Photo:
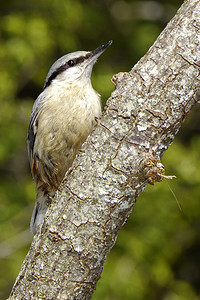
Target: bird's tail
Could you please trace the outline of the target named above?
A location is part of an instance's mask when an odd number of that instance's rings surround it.
[[[37,190],[37,196],[36,201],[32,215],[30,225],[30,229],[31,233],[36,234],[37,231],[45,216],[47,209],[49,205],[49,199],[48,194],[43,195],[45,194],[41,190]]]

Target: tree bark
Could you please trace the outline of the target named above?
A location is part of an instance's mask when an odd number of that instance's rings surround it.
[[[147,184],[161,181],[164,175],[164,168],[160,161],[161,157],[172,141],[189,112],[200,97],[199,79],[200,57],[199,39],[200,33],[200,0],[189,0],[184,3],[147,53],[132,69],[129,73],[119,73],[112,78],[116,87],[108,101],[103,116],[83,146],[72,167],[66,175],[48,211],[41,229],[35,237],[15,283],[9,299],[90,299],[103,269],[103,265],[107,255],[115,243],[118,232],[131,212],[138,196],[145,188]]]

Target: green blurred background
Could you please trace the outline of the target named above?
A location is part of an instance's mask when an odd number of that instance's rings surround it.
[[[55,60],[66,53],[81,50],[91,50],[113,38],[113,44],[103,55],[94,68],[92,79],[94,88],[101,94],[104,104],[114,87],[110,81],[113,74],[122,71],[128,71],[146,52],[183,2],[179,0],[133,1],[95,0],[91,1],[71,0],[8,0],[1,1],[0,24],[0,96],[0,238],[0,299],[6,299],[9,293],[30,245],[32,237],[29,231],[29,223],[35,199],[35,187],[31,177],[27,158],[26,145],[27,129],[33,102],[41,91],[49,68]],[[177,179],[162,182],[147,188],[139,198],[129,219],[119,234],[116,244],[108,256],[101,279],[98,283],[93,299],[98,300],[124,299],[145,300],[191,300],[200,299],[200,205],[199,201],[200,191],[200,177],[199,172],[200,164],[199,109],[197,105],[189,116],[173,144],[165,154],[163,160],[167,175],[176,175]],[[182,208],[181,212],[171,189],[175,194]]]

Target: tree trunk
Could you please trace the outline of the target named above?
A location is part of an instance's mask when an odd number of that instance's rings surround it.
[[[193,106],[200,98],[199,78],[200,58],[199,40],[200,32],[200,0],[189,0],[185,2],[148,52],[133,68],[129,73],[119,73],[113,77],[113,83],[117,86],[108,101],[103,116],[92,133],[88,138],[67,174],[56,195],[39,232],[35,237],[17,278],[9,299],[90,299],[103,269],[103,265],[107,255],[115,243],[118,232],[131,212],[138,196],[145,188],[148,183],[153,184],[164,177],[164,168],[159,160],[164,152],[172,142],[175,135]]]

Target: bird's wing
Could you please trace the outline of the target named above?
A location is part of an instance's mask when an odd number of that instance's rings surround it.
[[[38,117],[45,99],[45,98],[42,92],[36,100],[33,106],[28,130],[27,143],[28,154],[29,162],[32,169],[32,165],[34,150],[34,146],[37,133],[38,123]]]

